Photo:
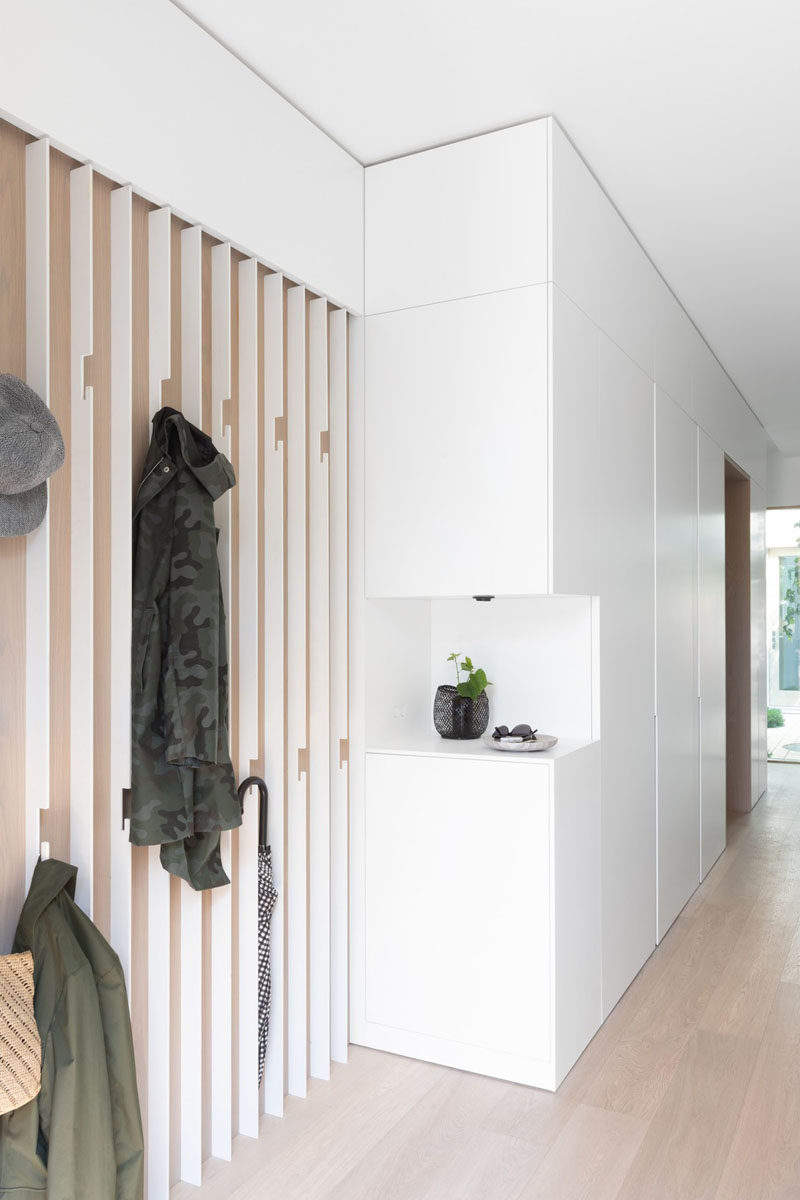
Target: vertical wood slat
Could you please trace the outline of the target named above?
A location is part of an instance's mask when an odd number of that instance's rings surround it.
[[[265,716],[265,780],[269,788],[268,840],[271,847],[274,881],[278,896],[272,916],[271,937],[271,1029],[267,1047],[264,1082],[264,1113],[283,1117],[286,1088],[285,1027],[285,887],[284,856],[285,828],[285,623],[284,600],[285,564],[285,510],[284,495],[286,440],[285,436],[284,311],[284,277],[279,273],[264,278],[265,330],[265,578],[266,613],[264,646],[266,699]]]
[[[167,1200],[171,1177],[170,1167],[171,1059],[170,997],[171,933],[170,913],[171,897],[170,875],[161,867],[159,846],[151,846],[148,852],[148,1063],[147,1200]],[[171,213],[167,207],[150,212],[148,219],[149,406],[151,419],[161,406],[162,385],[171,375]]]
[[[24,898],[25,838],[25,658],[25,579],[26,539],[0,539],[0,753],[0,783],[3,799],[3,833],[0,842],[0,952],[9,950]],[[26,369],[25,334],[25,134],[0,119],[0,260],[3,270],[3,285],[0,289],[0,370],[24,377]]]
[[[238,485],[230,491],[231,516],[230,537],[230,606],[228,611],[230,655],[229,668],[229,738],[234,768],[238,772],[239,675],[240,671],[238,601],[238,521],[240,502]],[[230,938],[232,968],[231,973],[232,1009],[234,1026],[231,1050],[231,1089],[232,1129],[236,1134],[239,1130],[239,1059],[238,1022],[239,982],[238,976],[239,950],[239,885],[238,876],[239,854],[239,829],[233,829],[230,836],[232,925]],[[231,356],[230,361],[230,399],[226,409],[230,432],[230,460],[238,477],[239,452],[241,440],[238,416],[239,404],[239,267],[242,257],[238,252],[231,250],[230,301]]]
[[[151,419],[162,404],[162,384],[170,378],[171,368],[171,248],[172,226],[170,209],[165,207],[150,212],[148,222],[149,294],[148,298],[149,320],[149,379],[150,413]]]
[[[169,879],[170,901],[170,953],[169,960],[170,982],[170,1141],[169,1145],[171,1186],[180,1181],[181,1153],[181,1123],[182,1101],[181,1083],[182,1011],[181,1007],[182,987],[181,901],[183,886],[179,877],[171,875]],[[162,406],[182,410],[182,320],[181,303],[182,281],[182,233],[185,223],[173,215],[170,221],[170,355],[169,378],[164,380],[161,393]]]
[[[93,717],[93,866],[92,887],[93,921],[107,938],[110,933],[110,732],[109,723],[111,678],[110,671],[111,638],[110,503],[110,413],[111,373],[110,350],[111,314],[111,253],[110,198],[115,186],[101,174],[93,173],[92,253],[93,309],[92,356],[86,361],[85,381],[92,389],[93,451],[93,530]]]
[[[132,328],[133,349],[132,358],[132,479],[131,500],[140,480],[147,446],[149,403],[148,258],[148,227],[150,206],[140,197],[134,194],[132,203],[133,243]],[[148,1130],[148,1057],[149,917],[148,875],[149,871],[149,847],[130,846],[132,899],[131,924],[131,977],[130,1000],[140,1102],[144,1130]],[[149,1173],[148,1144],[145,1138],[145,1165]],[[129,644],[126,638],[126,650],[129,654]]]
[[[351,796],[362,797],[364,790],[366,704],[365,697],[366,661],[364,632],[366,619],[364,536],[365,443],[364,438],[364,319],[351,317],[348,321],[348,334],[349,524],[348,536],[349,612],[349,668],[350,690],[349,715],[349,787]],[[351,893],[360,895],[364,885],[364,855],[354,853],[348,861]],[[364,978],[363,936],[353,938],[349,954],[352,978]],[[364,846],[363,803],[354,803],[350,826],[351,844]]]
[[[202,894],[202,964],[201,968],[202,1010],[202,1050],[201,1057],[202,1093],[202,1157],[203,1163],[211,1154],[211,1117],[213,1101],[211,1086],[211,1047],[213,1036],[213,1026],[211,1021],[212,963],[212,896],[213,890]],[[207,233],[201,233],[201,277],[200,281],[201,299],[200,325],[201,333],[201,427],[206,434],[212,437],[212,252],[214,241]]]
[[[239,627],[240,631],[239,730],[239,771],[246,771],[259,755],[258,702],[257,648],[258,638],[258,449],[256,434],[258,419],[258,262],[252,258],[239,263],[239,427],[243,435],[240,440],[238,474],[239,518]]]
[[[349,644],[348,601],[348,319],[346,311],[337,308],[330,315],[330,705],[330,923],[331,999],[330,1014],[331,1058],[337,1062],[347,1063],[349,1039],[348,1019],[349,991],[348,957],[349,925],[348,903],[349,795],[348,648]]]
[[[287,889],[288,918],[287,959],[288,981],[287,1006],[288,1093],[303,1098],[307,1092],[308,1058],[308,968],[307,964],[308,882],[307,856],[308,847],[307,568],[307,483],[306,460],[307,426],[306,319],[306,289],[292,286],[287,293],[287,426],[288,466],[287,551],[287,655],[288,697],[287,720],[288,772],[287,807],[288,834]]]
[[[181,231],[181,409],[186,418],[198,428],[202,426],[202,229],[198,226],[191,226]]]
[[[71,440],[70,401],[71,397],[70,260],[70,174],[74,162],[59,152],[51,151],[50,174],[51,211],[50,216],[50,374],[49,401],[51,409],[60,426],[66,449],[65,466],[52,477],[49,483],[49,503],[51,578],[53,589],[57,589],[57,603],[51,599],[50,642],[50,806],[40,816],[41,837],[49,843],[50,855],[69,862],[70,720],[70,700],[71,550]]]
[[[239,655],[238,762],[240,779],[249,774],[259,755],[258,655],[259,651],[258,578],[259,555],[258,542],[258,440],[258,263],[250,258],[239,263],[239,413],[238,514],[238,584]],[[258,793],[251,789],[244,806],[243,821],[238,834],[239,983],[238,1036],[239,1052],[239,1132],[252,1137],[258,1137],[258,1089],[257,1066],[258,1023],[257,994],[257,955],[258,943],[257,904]]]
[[[132,852],[122,818],[122,791],[130,786],[131,691],[130,658],[130,633],[132,622],[132,500],[133,482],[132,459],[133,385],[133,197],[130,185],[116,189],[111,195],[111,307],[110,477],[111,565],[110,581],[111,627],[110,664],[110,790],[111,942],[120,958],[130,993],[132,928],[131,920]]]
[[[328,300],[320,297],[308,305],[308,409],[307,468],[308,472],[309,728],[309,1074],[322,1080],[330,1077],[330,757],[330,656],[329,467],[329,379]]]
[[[72,862],[78,869],[76,901],[90,917],[93,913],[94,777],[94,659],[93,434],[93,390],[84,384],[85,358],[92,354],[93,320],[93,237],[92,224],[93,170],[89,165],[74,169],[70,174],[71,389],[71,540],[70,713],[70,848]]]
[[[50,777],[50,504],[42,524],[27,537],[26,560],[26,689],[25,787],[26,791],[26,856],[25,883],[29,885],[40,848],[40,809],[49,807]],[[26,381],[49,407],[50,363],[50,140],[43,138],[26,146],[25,194],[26,204]]]
[[[232,902],[231,887],[213,889],[211,900],[211,950],[212,958],[210,1026],[211,1030],[211,1155],[230,1161],[232,1149]],[[225,411],[231,394],[231,250],[229,244],[219,244],[212,249],[212,433],[218,448],[230,458],[231,434]],[[224,604],[227,617],[228,656],[230,661],[231,565],[231,495],[229,491],[215,504],[215,515],[219,531],[218,551]],[[221,834],[222,866],[231,873],[231,833]]]
[[[202,1046],[203,1042],[202,973],[202,895],[182,882],[180,886],[181,926],[180,948],[181,966],[180,1007],[181,1015],[180,1064],[180,1180],[199,1186],[202,1182]],[[202,425],[202,229],[195,226],[182,230],[181,237],[181,408],[187,420],[198,427]]]

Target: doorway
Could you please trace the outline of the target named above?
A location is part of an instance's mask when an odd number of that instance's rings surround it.
[[[727,809],[748,813],[752,806],[751,573],[750,480],[732,461],[725,458],[725,538],[726,682]]]
[[[768,509],[766,523],[766,542],[767,550],[766,573],[768,692],[767,726],[767,751],[770,761],[800,762],[800,508]]]

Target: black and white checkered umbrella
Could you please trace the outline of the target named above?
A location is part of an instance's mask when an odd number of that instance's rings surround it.
[[[271,916],[278,896],[274,883],[271,850],[267,841],[268,791],[265,782],[258,777],[249,777],[239,786],[239,796],[243,807],[245,793],[252,786],[258,786],[260,795],[258,860],[258,1010],[259,1028],[258,1051],[258,1081],[260,1086],[263,1076],[269,1030],[271,1002],[271,966],[270,943]]]

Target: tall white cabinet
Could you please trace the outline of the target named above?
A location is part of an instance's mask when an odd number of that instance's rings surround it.
[[[602,977],[603,1016],[609,1013],[652,950],[656,925],[656,813],[653,801],[655,781],[654,482],[654,418],[652,381],[605,335],[598,332],[598,422],[597,461],[605,465],[602,480],[595,471],[600,603],[599,680],[602,746],[601,803],[602,917],[603,972]]]
[[[366,296],[362,473],[353,490],[365,551],[351,584],[363,619],[356,641],[363,666],[363,731],[352,740],[364,759],[353,765],[351,845],[351,1036],[364,1044],[555,1088],[725,846],[724,458],[727,453],[760,484],[765,467],[764,432],[587,168],[552,120],[546,119],[366,169]],[[442,743],[431,727],[431,704],[450,649],[470,653],[490,674],[491,721],[529,721],[562,737],[556,752],[511,764],[478,743]],[[761,691],[753,689],[753,739],[762,745]],[[756,557],[760,498],[756,489],[753,528]]]
[[[657,924],[659,940],[666,932],[700,881],[700,800],[698,770],[699,711],[697,677],[697,426],[663,391],[656,390],[656,464],[656,611],[657,831]]]

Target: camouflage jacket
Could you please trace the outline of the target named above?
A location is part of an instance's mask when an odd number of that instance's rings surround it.
[[[132,683],[132,779],[130,839],[137,845],[160,845],[163,867],[200,890],[229,882],[220,860],[219,831],[240,825],[241,815],[227,737],[228,671],[224,611],[219,572],[213,502],[235,484],[234,469],[206,435],[169,407],[155,414],[151,442],[134,508]]]

